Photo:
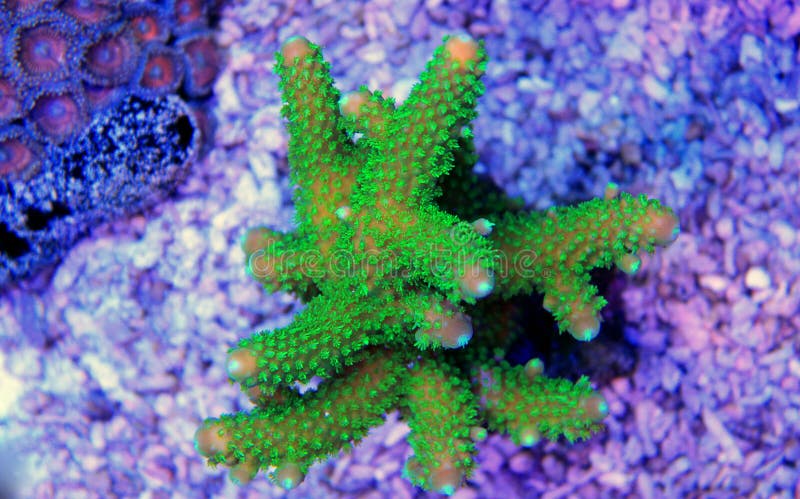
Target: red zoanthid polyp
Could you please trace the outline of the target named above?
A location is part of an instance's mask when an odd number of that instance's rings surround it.
[[[82,86],[66,83],[40,91],[33,100],[33,104],[30,107],[30,116],[35,128],[35,132],[39,138],[55,144],[60,144],[76,136],[81,132],[87,121],[86,104]]]
[[[69,78],[76,68],[77,57],[82,47],[83,41],[74,22],[58,13],[34,13],[22,19],[11,31],[8,36],[6,51],[12,78],[24,85],[31,86],[41,83],[51,83]]]
[[[185,71],[183,60],[176,50],[158,43],[151,43],[146,50],[135,79],[139,94],[150,97],[166,95],[172,93],[181,85]]]
[[[136,67],[136,63],[139,58],[140,49],[132,36],[120,25],[114,29],[101,34],[87,47],[83,55],[82,64],[85,79],[91,83],[99,85],[112,86],[127,83],[130,79]]]
[[[204,31],[189,35],[178,40],[177,44],[181,49],[186,62],[186,72],[185,87],[188,94],[197,97],[203,96],[209,93],[221,66],[221,62],[219,54],[210,32]]]

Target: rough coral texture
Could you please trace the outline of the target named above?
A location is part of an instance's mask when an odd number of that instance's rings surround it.
[[[589,281],[589,270],[614,264],[631,273],[638,267],[637,253],[668,245],[678,234],[678,222],[671,210],[644,196],[634,197],[609,186],[606,198],[541,213],[528,213],[475,175],[470,123],[474,117],[486,56],[481,44],[469,38],[450,37],[437,49],[407,100],[402,105],[364,88],[342,98],[334,86],[319,47],[300,37],[288,40],[276,57],[288,129],[297,229],[291,233],[278,233],[262,226],[248,231],[243,240],[249,272],[269,290],[293,291],[308,304],[287,327],[257,333],[228,352],[227,371],[255,403],[253,410],[207,419],[196,434],[196,448],[212,465],[225,464],[235,482],[248,482],[262,469],[286,489],[298,485],[311,465],[358,441],[391,410],[398,409],[411,429],[408,440],[415,454],[405,466],[405,477],[424,489],[453,493],[475,467],[475,441],[484,437],[487,430],[506,433],[519,445],[533,445],[542,438],[576,440],[596,432],[608,408],[584,377],[575,382],[544,377],[542,363],[534,358],[524,365],[512,365],[503,358],[521,329],[511,324],[506,300],[517,294],[539,292],[561,328],[580,340],[591,340],[600,329],[599,310],[605,304]],[[318,389],[301,393],[297,387],[316,376],[324,378]]]
[[[195,119],[185,103],[176,97],[152,100],[129,97],[118,105],[95,118],[81,135],[72,141],[69,148],[46,146],[43,160],[32,155],[28,148],[37,147],[21,127],[14,127],[0,133],[0,139],[16,146],[0,145],[0,166],[4,155],[15,155],[22,161],[31,162],[38,173],[32,176],[11,175],[7,178],[0,177],[0,285],[27,275],[40,266],[55,262],[81,237],[93,227],[124,214],[150,206],[170,193],[188,175],[188,166],[197,153],[201,134]]]

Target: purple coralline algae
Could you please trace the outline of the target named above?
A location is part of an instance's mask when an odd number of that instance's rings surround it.
[[[29,275],[36,268],[58,260],[92,225],[148,207],[172,190],[185,176],[187,163],[203,145],[202,136],[209,136],[209,119],[196,104],[208,99],[222,61],[209,29],[217,9],[217,2],[205,0],[155,2],[106,0],[22,1],[0,0],[0,231],[0,284]]]

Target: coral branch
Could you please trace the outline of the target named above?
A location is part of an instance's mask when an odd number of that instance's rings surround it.
[[[458,372],[446,362],[432,357],[422,357],[409,371],[405,389],[405,403],[408,409],[404,414],[411,429],[409,442],[415,454],[406,464],[405,474],[413,483],[426,489],[438,491],[448,495],[453,493],[472,470],[475,448],[469,432],[477,423],[477,413],[469,384],[460,378]]]
[[[277,55],[277,71],[281,78],[280,87],[284,95],[285,105],[282,110],[290,135],[290,160],[292,164],[292,180],[297,187],[295,202],[299,231],[320,238],[320,247],[325,250],[332,245],[335,238],[332,228],[338,221],[335,213],[337,208],[348,204],[357,169],[348,153],[353,149],[342,129],[338,126],[339,116],[338,106],[339,96],[329,72],[329,66],[322,58],[319,47],[300,37],[296,37],[287,41]]]
[[[253,478],[258,470],[277,467],[272,479],[286,488],[297,486],[312,463],[337,452],[341,447],[358,441],[365,436],[369,428],[383,423],[382,415],[397,404],[399,383],[407,360],[405,356],[383,349],[374,349],[368,359],[344,370],[334,379],[321,385],[318,390],[301,395],[295,393],[280,406],[259,407],[250,412],[223,416],[206,420],[195,436],[195,448],[212,463],[231,466],[235,479],[240,482],[246,482]]]
[[[595,337],[600,327],[598,312],[606,302],[596,295],[596,288],[590,284],[589,273],[592,269],[617,264],[628,270],[636,266],[630,264],[630,258],[640,251],[652,252],[656,246],[666,246],[676,239],[679,229],[677,218],[657,201],[622,193],[619,198],[592,200],[573,207],[551,209],[544,213],[509,214],[498,220],[490,237],[497,245],[504,267],[499,274],[497,285],[498,292],[505,297],[535,290],[545,295],[545,307],[554,314],[561,328],[570,332],[576,339],[587,341]]]
[[[485,365],[473,371],[473,382],[475,393],[479,397],[483,415],[486,419],[490,430],[509,434],[517,445],[532,446],[544,436],[553,441],[562,435],[569,441],[586,438],[599,429],[598,423],[608,412],[605,400],[591,389],[587,378],[582,377],[576,384],[564,379],[551,379],[541,375],[541,368],[535,364],[527,366],[511,366],[505,361],[491,368]]]

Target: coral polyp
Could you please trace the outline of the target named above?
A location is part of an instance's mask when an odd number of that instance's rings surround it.
[[[173,15],[176,21],[177,27],[184,30],[194,26],[201,25],[206,23],[206,3],[202,0],[171,0],[170,5],[171,15]]]
[[[11,32],[9,45],[7,49],[10,53],[11,65],[17,71],[16,78],[27,84],[34,84],[40,82],[52,82],[66,79],[74,68],[75,56],[80,42],[74,24],[58,15],[42,15],[36,14],[25,19]]]
[[[29,135],[23,128],[15,126],[0,128],[0,181],[4,178],[15,179],[20,178],[24,180],[35,174],[40,161],[38,149],[35,143]]]
[[[169,30],[165,15],[160,7],[149,4],[131,4],[126,6],[126,16],[131,34],[140,43],[157,42],[165,42],[169,35]]]
[[[189,95],[199,97],[208,94],[220,69],[221,61],[215,44],[210,33],[198,33],[186,37],[178,41],[178,45],[184,53],[186,62],[186,90]]]
[[[0,76],[0,126],[17,118],[21,115],[21,101],[15,86],[7,77]]]
[[[113,21],[119,16],[119,1],[115,0],[65,0],[59,4],[58,9],[82,25],[90,26],[96,28]]]
[[[89,112],[93,114],[107,109],[119,101],[123,96],[127,94],[127,90],[117,86],[105,86],[86,83],[84,86],[84,93]]]
[[[32,12],[38,8],[43,6],[49,2],[49,0],[5,0],[0,2],[0,6],[6,11],[9,17],[17,16]]]
[[[79,134],[86,123],[86,106],[81,87],[74,85],[61,85],[54,89],[42,91],[35,99],[30,111],[32,121],[39,136],[52,143],[59,144]]]
[[[136,78],[136,82],[140,92],[147,96],[158,96],[170,94],[176,90],[181,84],[184,72],[184,63],[180,57],[174,49],[158,44],[151,44],[147,49]]]
[[[117,33],[104,34],[86,48],[82,61],[86,80],[97,85],[117,85],[129,81],[135,68],[139,53],[139,49],[133,38],[125,31],[119,29]]]

